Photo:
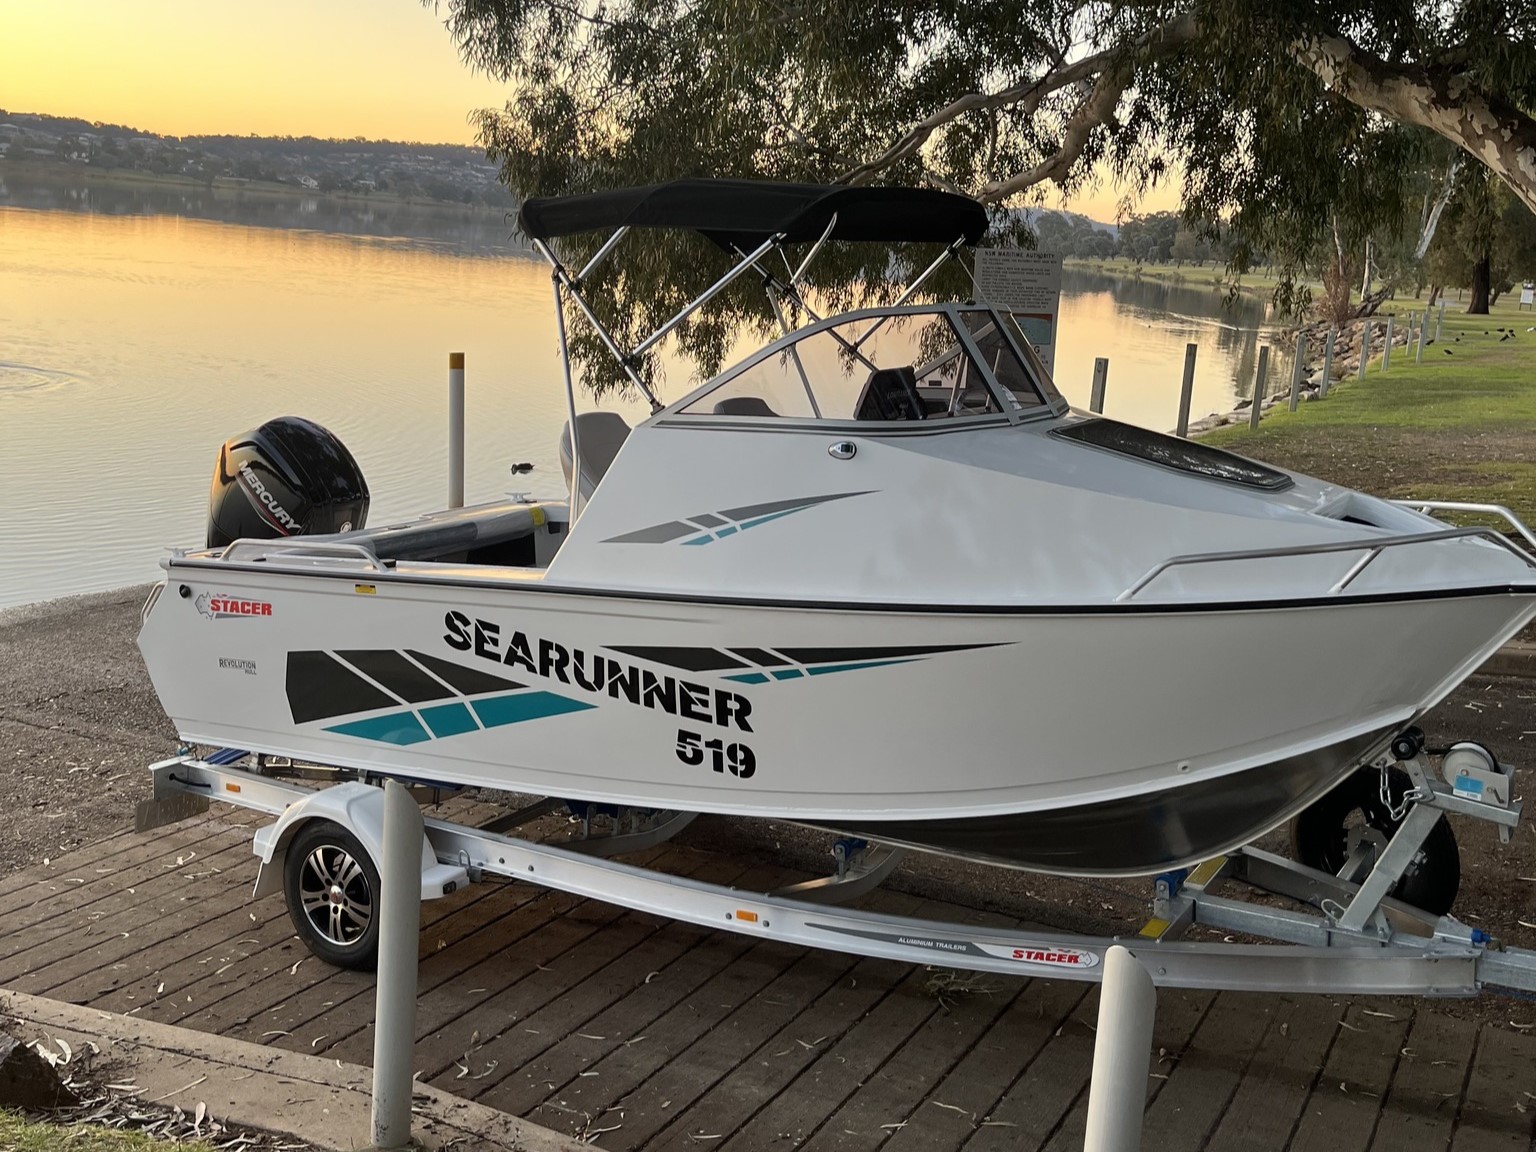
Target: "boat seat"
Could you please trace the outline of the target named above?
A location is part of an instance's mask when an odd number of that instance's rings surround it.
[[[867,379],[854,410],[854,419],[862,421],[897,421],[926,419],[927,411],[917,390],[915,370],[910,366],[875,369]]]
[[[467,558],[472,562],[531,565],[534,554],[532,536],[545,521],[534,505],[522,502],[502,501],[432,513],[412,521],[303,538],[319,543],[360,544],[382,560],[409,560],[438,561]]]
[[[630,433],[630,428],[621,416],[613,412],[595,411],[578,414],[576,418],[579,431],[579,440],[581,476],[581,495],[583,499],[589,498],[604,476]],[[563,427],[559,446],[561,465],[568,487],[571,486],[571,465],[570,424]]]
[[[713,408],[713,413],[721,415],[777,418],[779,414],[772,409],[764,400],[756,396],[737,396],[724,399],[716,403]]]

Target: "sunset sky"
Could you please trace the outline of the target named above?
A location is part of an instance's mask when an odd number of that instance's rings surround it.
[[[438,15],[415,0],[263,0],[258,5],[221,0],[5,0],[0,5],[0,108],[127,124],[159,134],[282,134],[474,143],[466,118],[471,109],[501,104],[506,90],[462,65]],[[1108,187],[1066,205],[1101,220],[1113,220],[1118,196]],[[1164,190],[1143,205],[1144,211],[1173,207],[1173,196]],[[1052,190],[1047,205],[1061,207],[1059,194]]]

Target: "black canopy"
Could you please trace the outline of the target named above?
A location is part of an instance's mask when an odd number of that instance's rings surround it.
[[[542,240],[589,231],[608,231],[623,227],[695,230],[725,248],[753,249],[781,232],[791,242],[815,241],[824,233],[834,214],[838,218],[832,238],[852,241],[949,243],[963,235],[967,243],[976,244],[987,228],[986,212],[978,202],[963,196],[927,189],[799,184],[748,180],[691,178],[650,186],[625,188],[583,195],[526,200],[519,211],[519,227],[530,238]]]

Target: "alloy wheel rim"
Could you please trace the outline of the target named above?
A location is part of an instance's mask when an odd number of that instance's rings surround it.
[[[321,845],[310,852],[301,868],[300,893],[303,912],[312,929],[323,939],[336,946],[351,946],[363,937],[371,923],[373,912],[372,894],[363,865],[347,850],[335,845]]]

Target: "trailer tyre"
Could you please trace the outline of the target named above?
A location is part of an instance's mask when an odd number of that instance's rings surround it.
[[[1394,820],[1380,796],[1380,775],[1376,768],[1358,770],[1297,816],[1290,825],[1294,858],[1308,866],[1334,875],[1346,864],[1350,829],[1362,823],[1379,835],[1384,846],[1403,821]],[[1437,916],[1449,913],[1460,886],[1459,849],[1451,826],[1443,815],[1434,824],[1417,855],[1389,894],[1395,898]],[[1411,785],[1407,774],[1397,769],[1389,770],[1389,789],[1394,803],[1399,803]]]
[[[376,866],[359,840],[342,826],[331,821],[315,820],[305,823],[294,836],[287,849],[284,867],[285,895],[290,916],[298,934],[313,955],[334,966],[351,969],[372,969],[376,966],[379,929],[378,909],[379,875]]]

